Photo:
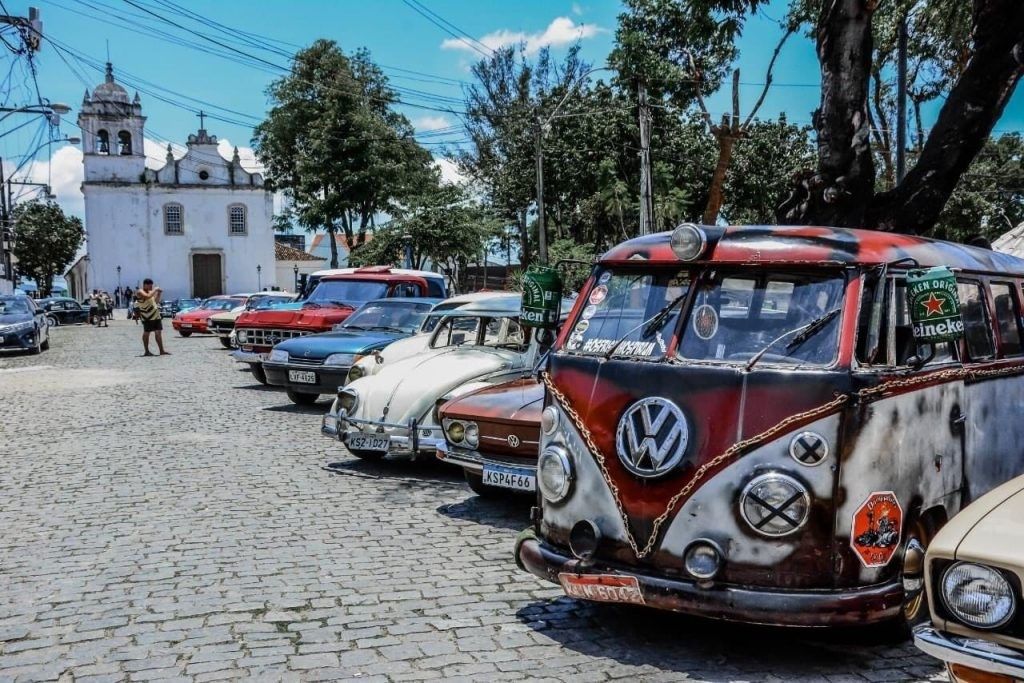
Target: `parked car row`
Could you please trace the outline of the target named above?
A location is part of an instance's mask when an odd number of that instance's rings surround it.
[[[817,227],[726,227],[683,224],[674,231],[632,239],[604,253],[574,301],[565,300],[551,270],[526,275],[524,295],[481,293],[459,303],[432,274],[384,268],[324,272],[302,301],[237,317],[235,359],[249,364],[255,377],[307,405],[324,393],[334,397],[318,428],[358,458],[397,460],[435,457],[463,468],[472,490],[486,495],[500,488],[535,492],[532,526],[516,540],[516,564],[580,600],[635,604],[734,621],[793,626],[877,625],[911,627],[921,648],[947,662],[954,680],[1017,680],[1024,674],[1024,562],[1020,518],[1024,483],[1024,432],[1015,414],[1024,392],[1024,260],[982,249],[904,235]]]

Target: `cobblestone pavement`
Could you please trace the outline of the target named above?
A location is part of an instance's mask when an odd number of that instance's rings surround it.
[[[170,338],[171,357],[139,358],[138,326],[120,319],[109,328],[67,327],[54,330],[52,349],[40,356],[0,356],[0,681],[213,680],[256,677],[265,680],[600,680],[819,681],[940,680],[936,664],[909,645],[882,645],[873,634],[746,628],[651,612],[580,604],[515,568],[511,555],[515,534],[528,525],[529,498],[482,500],[465,488],[458,475],[439,464],[368,464],[353,458],[318,434],[319,409],[294,408],[283,395],[259,387],[210,337]]]

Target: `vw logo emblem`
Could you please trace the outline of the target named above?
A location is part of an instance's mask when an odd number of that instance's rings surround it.
[[[688,427],[682,411],[672,402],[660,397],[652,397],[638,401],[631,405],[621,417],[617,427],[616,440],[618,456],[627,470],[640,477],[656,477],[667,473],[679,463],[685,453],[688,442]]]
[[[513,434],[509,434],[507,438],[507,444],[512,448],[518,448],[520,445],[520,441],[519,437]]]

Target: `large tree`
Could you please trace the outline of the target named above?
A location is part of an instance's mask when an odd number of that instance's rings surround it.
[[[13,211],[16,238],[13,252],[17,262],[17,269],[20,274],[31,278],[36,282],[40,296],[50,296],[54,277],[63,274],[74,257],[84,238],[83,222],[77,217],[66,216],[60,207],[52,202],[33,201],[20,204]]]
[[[308,230],[325,230],[330,238],[332,267],[337,267],[338,256],[334,235],[341,230],[353,250],[363,243],[378,213],[389,211],[425,180],[430,169],[431,155],[413,140],[411,123],[392,108],[399,101],[384,75],[363,49],[348,57],[333,41],[319,40],[295,55],[291,72],[271,84],[267,91],[273,105],[266,119],[254,131],[253,146],[274,187],[283,191],[289,204],[286,219],[293,219]]]

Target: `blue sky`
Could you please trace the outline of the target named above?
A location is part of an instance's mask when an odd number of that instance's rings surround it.
[[[214,116],[206,121],[209,132],[242,147],[249,145],[252,123],[261,118],[267,107],[264,91],[276,72],[269,66],[254,68],[184,45],[168,43],[152,34],[168,34],[178,41],[186,34],[123,0],[41,0],[44,34],[100,69],[108,51],[121,80],[146,82],[142,96],[151,163],[159,164],[167,141],[181,142],[199,126],[193,110],[206,109]],[[428,132],[433,128],[457,125],[457,117],[436,109],[459,106],[444,98],[459,98],[470,64],[481,56],[399,0],[257,2],[236,0],[177,0],[177,6],[213,22],[279,41],[279,48],[289,50],[324,36],[335,40],[346,50],[367,46],[408,100],[424,106],[402,108],[434,150],[463,138],[458,131]],[[550,42],[558,55],[579,36],[586,60],[601,65],[613,45],[619,3],[607,1],[517,1],[421,0],[422,4],[466,34],[490,46],[505,40],[525,39],[531,47]],[[819,98],[817,63],[812,42],[801,36],[790,39],[776,64],[775,82],[759,115],[771,118],[784,111],[792,121],[808,123]],[[784,14],[786,1],[778,0],[749,22],[740,44],[744,107],[749,106],[759,93],[767,60],[779,37],[778,21]],[[103,81],[100,70],[69,57],[70,68],[53,45],[46,45],[38,58],[39,91],[54,102],[65,102],[77,110],[86,87]],[[79,158],[74,150],[56,149],[49,176],[62,204],[78,213]],[[39,126],[33,123],[0,139],[0,152],[7,161],[31,149]],[[165,0],[131,0],[138,5],[216,38],[223,33],[176,13]],[[6,96],[10,104],[26,103],[35,95],[26,73],[15,67]],[[1024,95],[1019,90],[996,130],[1024,130]],[[708,98],[711,112],[722,112],[727,103],[724,92]],[[44,150],[31,170],[33,179],[46,179]],[[11,13],[25,14],[29,1],[9,0],[6,4]],[[65,134],[76,135],[73,110],[61,128]],[[252,50],[255,55],[283,65],[286,58]],[[192,36],[207,51],[217,47]]]

